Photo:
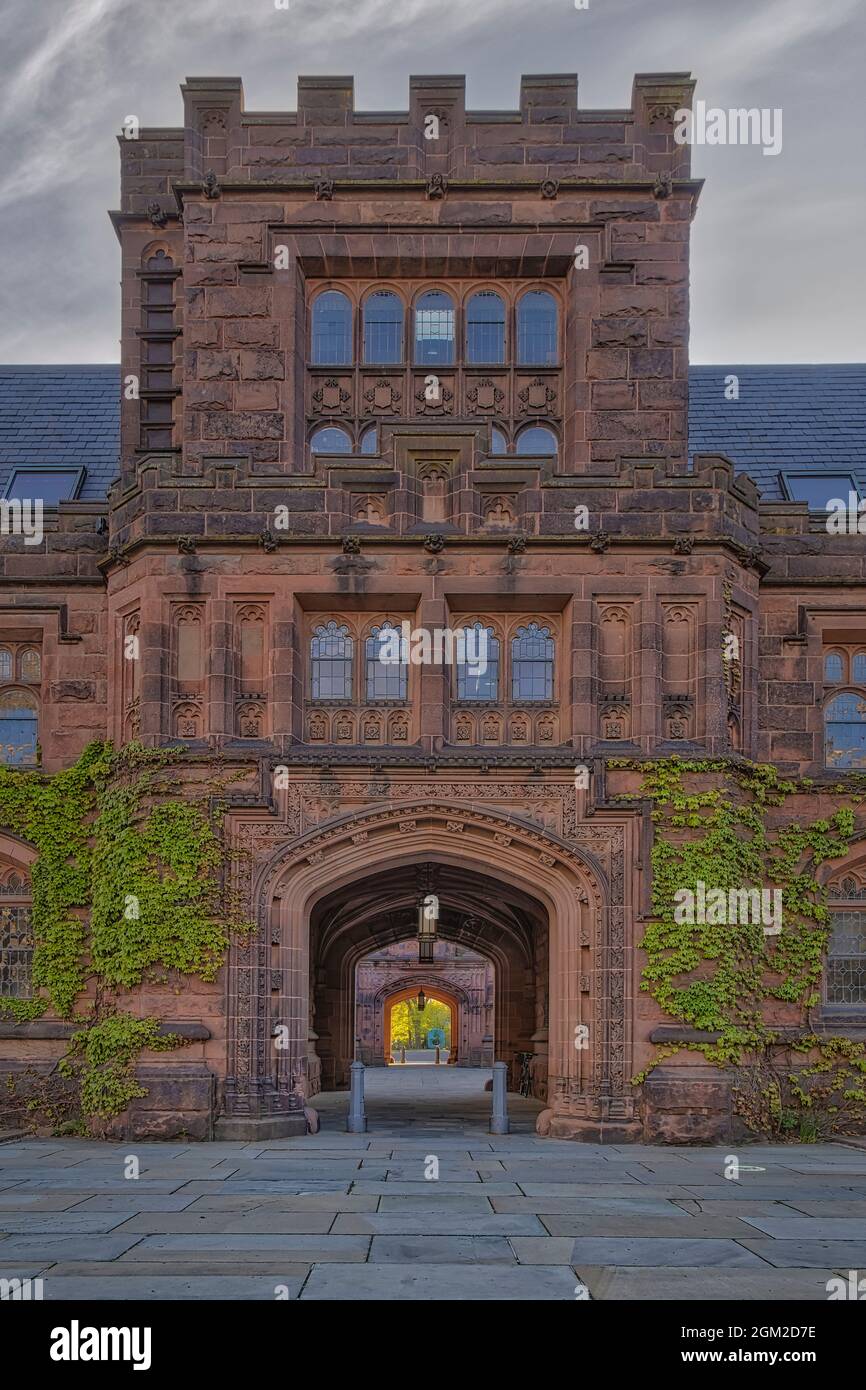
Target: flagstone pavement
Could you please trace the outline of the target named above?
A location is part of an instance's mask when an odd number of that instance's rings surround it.
[[[494,1300],[655,1299],[826,1300],[828,1279],[866,1269],[866,1147],[862,1141],[804,1146],[742,1145],[735,1149],[586,1145],[538,1138],[533,1129],[538,1102],[509,1096],[512,1131],[507,1137],[488,1134],[487,1071],[410,1065],[366,1070],[368,1133],[345,1133],[346,1092],[316,1097],[323,1125],[316,1136],[247,1144],[105,1143],[77,1140],[14,1140],[0,1145],[0,1279],[42,1277],[45,1300],[117,1299]],[[740,1161],[739,1180],[724,1176],[731,1155]],[[131,1155],[140,1165],[138,1178],[124,1176]]]

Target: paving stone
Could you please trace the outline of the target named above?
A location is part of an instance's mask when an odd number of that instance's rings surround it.
[[[151,1195],[134,1191],[128,1194],[98,1193],[83,1199],[75,1206],[74,1211],[99,1212],[129,1211],[136,1212],[179,1212],[190,1206],[196,1199],[191,1196],[176,1194],[161,1194]]]
[[[440,1206],[427,1211],[383,1212],[367,1214],[342,1214],[337,1217],[332,1228],[332,1234],[357,1234],[410,1236],[419,1235],[451,1236],[456,1235],[545,1236],[545,1228],[538,1218],[532,1215],[484,1214],[480,1215],[459,1211],[449,1213]]]
[[[312,1263],[335,1260],[366,1260],[370,1245],[370,1238],[361,1236],[338,1236],[259,1234],[249,1235],[224,1233],[188,1235],[154,1235],[141,1237],[129,1261],[141,1259],[152,1261],[174,1255],[187,1259],[213,1260],[215,1256],[222,1255],[224,1259],[235,1252],[248,1261],[259,1258],[271,1261],[278,1257]]]
[[[224,1258],[217,1257],[204,1263],[191,1256],[187,1261],[183,1257],[150,1261],[140,1260],[133,1263],[120,1260],[108,1262],[58,1262],[46,1271],[53,1277],[78,1277],[111,1279],[114,1285],[122,1285],[127,1278],[150,1277],[183,1278],[205,1280],[212,1277],[233,1278],[244,1276],[269,1277],[275,1282],[305,1278],[313,1266],[308,1263],[275,1259],[247,1261],[244,1257],[233,1256]]]
[[[655,1237],[691,1239],[699,1238],[720,1239],[735,1239],[748,1236],[751,1231],[737,1215],[709,1217],[683,1215],[679,1217],[633,1214],[614,1216],[600,1209],[595,1215],[560,1215],[542,1214],[539,1218],[550,1236],[631,1237]]]
[[[595,1215],[599,1213],[608,1213],[612,1216],[640,1215],[654,1217],[663,1217],[681,1210],[663,1199],[580,1197],[559,1196],[555,1197],[494,1197],[490,1199],[491,1205],[496,1212],[507,1213],[533,1213],[541,1215]]]
[[[382,1196],[387,1195],[415,1195],[431,1188],[432,1184],[421,1179],[416,1182],[397,1180],[385,1182],[359,1181],[352,1184],[352,1191]],[[515,1183],[452,1183],[447,1185],[448,1192],[454,1195],[465,1195],[482,1194],[486,1197],[493,1196],[520,1196],[520,1190]]]
[[[384,1301],[574,1301],[577,1280],[571,1270],[560,1267],[509,1267],[487,1264],[481,1270],[465,1264],[413,1263],[404,1265],[371,1265],[314,1267],[302,1291],[301,1300]]]
[[[131,1300],[173,1302],[195,1300],[244,1301],[275,1301],[278,1286],[284,1285],[288,1293],[280,1296],[293,1300],[297,1299],[306,1276],[281,1279],[260,1275],[212,1276],[189,1277],[166,1275],[129,1276],[128,1271],[123,1279],[105,1278],[54,1276],[45,1281],[44,1301]]]
[[[0,1260],[5,1262],[19,1258],[25,1261],[69,1259],[89,1260],[94,1259],[114,1259],[128,1251],[142,1237],[136,1236],[70,1234],[69,1235],[8,1235],[0,1241]]]
[[[0,1195],[0,1226],[2,1228],[3,1212],[58,1212],[79,1208],[82,1203],[81,1194],[63,1194],[45,1195],[36,1191],[23,1192],[19,1189],[13,1189]]]
[[[838,1240],[842,1241],[853,1240],[866,1241],[866,1218],[798,1217],[793,1215],[781,1217],[748,1217],[743,1218],[749,1225],[778,1240],[799,1239]]]
[[[749,1239],[739,1243],[777,1268],[791,1267],[828,1266],[832,1268],[866,1269],[866,1242],[854,1240],[769,1240]]]
[[[758,1256],[731,1240],[704,1239],[628,1238],[579,1237],[574,1239],[550,1237],[546,1239],[515,1237],[511,1243],[520,1263],[561,1263],[619,1266],[715,1266],[758,1267]],[[559,1255],[549,1249],[552,1242]]]
[[[521,1181],[518,1191],[511,1193],[496,1193],[497,1196],[512,1195],[524,1195],[530,1197],[588,1197],[609,1199],[634,1198],[645,1200],[669,1200],[674,1198],[693,1196],[693,1192],[678,1186],[661,1185],[657,1187],[647,1188],[635,1183],[631,1185],[615,1184],[595,1184],[584,1182],[567,1183],[535,1182]]]
[[[687,1268],[654,1267],[648,1268],[599,1268],[579,1264],[574,1267],[576,1275],[588,1286],[593,1300],[604,1301],[638,1300],[643,1301],[687,1301],[704,1302],[727,1301],[743,1304],[752,1301],[827,1301],[826,1282],[832,1275],[828,1269],[793,1269],[780,1271],[691,1267]]]
[[[101,1214],[97,1212],[55,1214],[25,1213],[0,1213],[0,1233],[29,1235],[56,1234],[105,1234],[135,1215],[135,1211],[128,1206],[125,1210]]]
[[[202,1211],[240,1211],[254,1214],[258,1212],[296,1212],[315,1211],[336,1213],[343,1212],[375,1212],[379,1202],[378,1197],[361,1194],[334,1194],[325,1192],[291,1196],[248,1196],[218,1195],[196,1198],[187,1210],[191,1213]]]
[[[508,1240],[503,1237],[427,1235],[412,1237],[382,1235],[373,1237],[369,1258],[371,1263],[410,1264],[468,1263],[473,1264],[515,1264],[515,1257]]]
[[[281,1212],[271,1209],[260,1213],[226,1211],[166,1214],[148,1213],[133,1215],[124,1223],[121,1233],[166,1234],[279,1234],[326,1234],[334,1222],[335,1212]],[[347,1232],[345,1234],[360,1234],[364,1232]]]

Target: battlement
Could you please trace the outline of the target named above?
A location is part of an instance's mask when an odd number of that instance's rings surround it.
[[[338,76],[298,77],[296,111],[248,112],[240,77],[192,77],[183,84],[184,125],[176,129],[137,128],[135,139],[121,136],[123,212],[144,211],[151,200],[170,193],[172,182],[201,179],[210,170],[223,182],[295,184],[326,179],[339,183],[428,181],[434,174],[457,184],[481,180],[513,185],[550,181],[602,184],[653,181],[661,172],[682,180],[690,176],[689,148],[673,141],[675,112],[690,108],[695,83],[687,73],[637,74],[628,109],[579,110],[577,74],[526,75],[521,78],[519,107],[512,111],[466,111],[465,76],[412,76],[409,80],[409,104],[405,111],[356,111],[353,77]]]

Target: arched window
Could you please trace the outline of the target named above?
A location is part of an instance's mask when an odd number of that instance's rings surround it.
[[[518,364],[522,366],[545,366],[556,365],[558,361],[558,316],[556,300],[549,292],[536,290],[525,293],[518,302],[517,313]]]
[[[13,660],[11,651],[8,648],[0,647],[0,681],[7,681],[12,679],[13,673]]]
[[[387,621],[380,626],[373,627],[365,645],[366,671],[365,689],[367,701],[396,700],[405,700],[407,695],[408,675],[407,655],[400,631]]]
[[[505,454],[507,449],[507,442],[506,437],[502,430],[495,426],[491,427],[491,454],[496,455]]]
[[[353,666],[354,644],[346,626],[338,626],[334,620],[316,628],[311,640],[311,695],[313,700],[333,700],[350,701],[353,696]]]
[[[374,365],[384,365],[401,364],[403,360],[403,305],[397,294],[386,290],[378,290],[372,292],[363,303],[363,319],[364,363]]]
[[[470,297],[466,311],[466,361],[475,365],[500,365],[505,363],[505,306],[499,295],[492,291],[479,291]]]
[[[19,653],[19,680],[26,682],[41,682],[41,657],[38,650],[31,648],[26,648]]]
[[[365,430],[361,436],[360,449],[361,454],[368,455],[378,453],[378,427],[374,425]]]
[[[852,662],[852,682],[859,684],[866,684],[866,651],[859,651],[854,654]]]
[[[842,654],[835,652],[831,652],[826,654],[824,662],[824,681],[828,684],[833,684],[841,682],[844,677],[844,666]]]
[[[834,696],[826,704],[824,713],[825,731],[825,763],[828,767],[847,769],[866,769],[866,699],[861,695],[845,692]]]
[[[558,449],[557,439],[553,431],[545,427],[539,426],[532,426],[523,430],[517,438],[516,451],[518,455],[545,455],[556,456]]]
[[[825,990],[825,1004],[832,1010],[866,1010],[866,890],[861,877],[851,874],[829,887],[831,934],[824,978]]]
[[[32,692],[15,689],[8,689],[0,694],[0,762],[10,765],[31,765],[37,762],[38,704]]]
[[[348,297],[340,291],[330,290],[319,295],[314,302],[312,318],[312,365],[350,365],[352,361],[352,308]]]
[[[499,681],[499,640],[495,637],[493,629],[478,622],[462,630],[463,640],[458,647],[457,674],[457,700],[462,701],[494,701],[498,699]]]
[[[415,306],[415,362],[419,365],[452,365],[455,359],[455,316],[453,303],[449,295],[442,291],[428,291],[421,295]]]
[[[352,441],[347,431],[339,427],[333,426],[322,426],[315,430],[310,441],[311,452],[317,454],[335,454],[352,453]]]
[[[512,642],[512,699],[517,702],[536,701],[550,701],[553,697],[553,674],[555,643],[547,627],[542,628],[533,622],[519,628]]]

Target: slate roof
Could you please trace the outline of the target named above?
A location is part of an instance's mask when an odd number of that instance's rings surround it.
[[[689,453],[722,453],[734,462],[737,472],[748,472],[767,501],[784,498],[778,475],[780,470],[852,471],[860,485],[861,495],[866,497],[866,364],[820,365],[771,365],[691,366],[689,373]],[[739,400],[725,401],[724,380],[729,374],[739,377]]]
[[[853,472],[866,496],[866,364],[765,366],[743,365],[693,366],[690,371],[689,453],[722,453],[733,461],[738,472],[749,473],[766,499],[782,499],[779,470],[813,469]],[[85,366],[0,366],[0,497],[6,488],[12,465],[59,464],[84,465],[87,470],[79,500],[100,500],[118,471],[120,368],[115,364]],[[724,380],[731,374],[739,378],[739,401],[724,400]]]
[[[117,364],[68,366],[64,365],[0,366],[0,498],[4,495],[13,465],[31,466],[42,464],[85,466],[87,472],[77,499],[83,501],[104,499],[109,485],[119,471],[120,368]]]

